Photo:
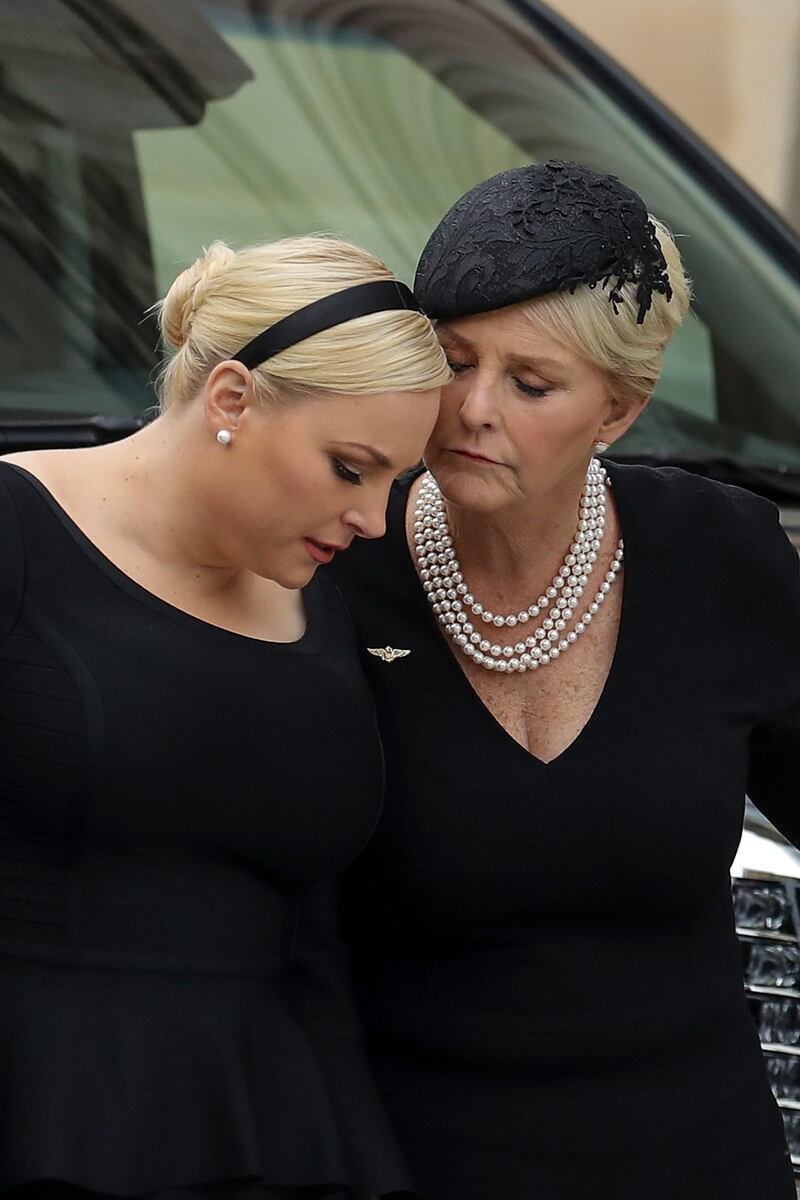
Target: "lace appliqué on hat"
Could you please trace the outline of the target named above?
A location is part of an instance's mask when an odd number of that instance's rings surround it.
[[[672,298],[667,266],[654,226],[640,197],[614,176],[596,173],[578,164],[555,160],[503,173],[479,184],[454,205],[434,232],[420,260],[414,289],[430,317],[448,317],[487,311],[558,290],[574,290],[580,284],[604,286],[616,314],[623,299],[620,288],[629,281],[636,285],[639,324],[644,321],[655,291]]]

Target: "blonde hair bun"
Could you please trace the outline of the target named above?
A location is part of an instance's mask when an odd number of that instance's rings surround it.
[[[366,251],[338,238],[315,235],[283,239],[234,251],[221,241],[214,241],[195,262],[179,275],[158,307],[163,340],[174,349],[160,375],[157,388],[162,410],[191,402],[217,364],[233,357],[253,338],[283,318],[324,297],[362,283],[395,279],[388,267]],[[422,391],[440,387],[450,379],[450,371],[430,320],[418,311],[407,309],[376,312],[344,322],[286,348],[252,369],[255,396],[263,403],[287,401],[317,392],[363,394],[391,391]]]
[[[234,251],[220,240],[216,240],[187,268],[175,279],[160,305],[160,329],[164,340],[177,350],[187,342],[195,314],[202,301],[208,282],[228,265],[234,257]]]

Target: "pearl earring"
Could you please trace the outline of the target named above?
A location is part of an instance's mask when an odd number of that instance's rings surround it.
[[[595,444],[594,449],[596,453],[602,453],[609,449],[609,444],[604,441],[597,441]]]
[[[232,440],[232,433],[226,429],[222,429],[217,432],[216,437],[217,440],[221,445],[226,446],[230,444]]]

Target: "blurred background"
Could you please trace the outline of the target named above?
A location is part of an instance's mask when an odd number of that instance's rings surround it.
[[[800,0],[671,0],[667,3],[644,3],[640,0],[549,0],[552,7],[619,62],[705,140],[796,228],[800,231]]]

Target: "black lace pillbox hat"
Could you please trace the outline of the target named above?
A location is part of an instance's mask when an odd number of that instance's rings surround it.
[[[638,322],[643,322],[655,291],[672,297],[666,262],[643,200],[613,175],[597,173],[577,163],[552,160],[499,173],[475,186],[449,209],[422,250],[413,290],[424,311],[433,319],[455,318],[493,310],[581,284],[606,286],[615,312],[622,299],[619,289],[627,281],[637,284]]]

